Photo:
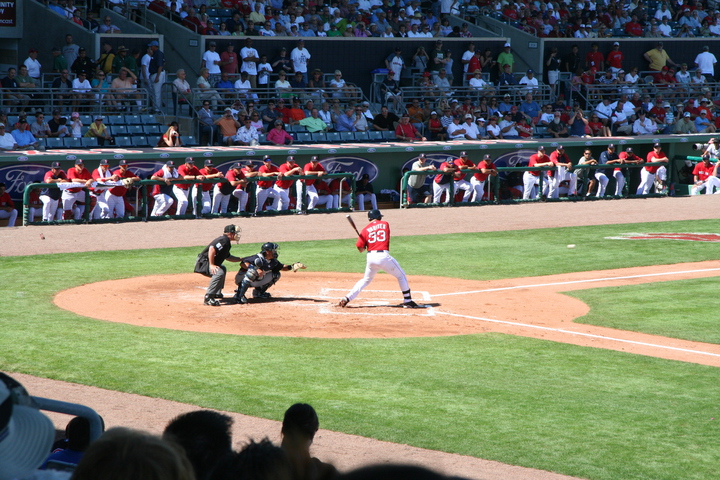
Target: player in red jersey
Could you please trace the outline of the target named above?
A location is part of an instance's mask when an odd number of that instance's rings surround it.
[[[58,218],[62,210],[58,211],[59,201],[61,197],[61,190],[57,188],[47,188],[42,190],[40,197],[40,201],[43,203],[43,210],[42,221],[49,222],[55,220],[56,214],[57,212]],[[67,181],[67,177],[65,173],[60,167],[60,162],[53,162],[49,171],[45,173],[43,183],[63,183]]]
[[[453,162],[457,169],[453,176],[455,193],[457,194],[460,189],[464,191],[462,202],[469,202],[474,190],[474,189],[470,182],[466,181],[467,174],[459,172],[462,169],[471,169],[475,167],[474,163],[470,160],[467,152],[462,151],[459,158],[456,158]]]
[[[474,191],[474,195],[472,199],[473,202],[481,202],[484,195],[484,188],[486,180],[490,176],[496,177],[499,174],[490,154],[485,154],[482,160],[478,163],[477,167],[480,171],[474,174],[471,181]]]
[[[212,201],[210,192],[213,188],[215,184],[211,183],[203,183],[201,184],[196,184],[193,197],[193,211],[197,216],[197,205],[196,196],[198,192],[201,192],[202,198],[202,207],[201,214],[204,215],[212,212]],[[215,168],[211,159],[206,159],[203,168],[199,170],[200,175],[206,179],[220,179],[224,177],[222,173]]]
[[[718,167],[710,162],[710,155],[705,153],[702,157],[702,161],[696,164],[693,170],[694,182],[693,186],[691,190],[691,195],[697,195],[704,190],[706,194],[712,194],[714,189],[718,189],[720,192],[720,179],[715,176]]]
[[[275,191],[276,195],[273,205],[273,210],[284,210],[288,209],[290,201],[289,190],[295,180],[284,179],[285,176],[301,175],[303,170],[295,161],[294,156],[288,156],[285,163],[279,167],[279,174],[274,186],[273,189]]]
[[[637,195],[645,195],[649,193],[651,187],[655,183],[655,188],[656,193],[664,193],[665,186],[665,182],[667,178],[667,170],[665,166],[646,166],[641,169],[641,181],[636,192]],[[655,143],[653,147],[653,151],[649,152],[646,158],[647,163],[656,163],[654,162],[668,163],[669,159],[667,158],[666,154],[662,152],[660,143]],[[656,184],[656,177],[658,181]]]
[[[233,189],[231,193],[236,198],[238,203],[237,208],[237,213],[245,212],[248,200],[248,194],[245,189],[247,185],[247,178],[242,168],[242,166],[239,162],[232,165],[228,172],[226,177],[230,185]],[[223,214],[227,209],[227,200],[225,200],[222,209]],[[229,194],[227,198],[229,201]]]
[[[422,308],[412,300],[411,293],[406,274],[396,260],[389,254],[390,236],[390,228],[388,222],[382,220],[382,214],[378,209],[368,211],[368,218],[370,222],[360,233],[356,246],[361,253],[367,249],[367,259],[364,277],[355,284],[350,293],[340,300],[339,307],[345,307],[351,301],[357,297],[361,291],[371,283],[378,271],[382,270],[396,277],[403,295],[403,308]]]
[[[178,183],[173,186],[173,192],[177,200],[176,213],[178,215],[184,215],[186,212],[189,197],[193,199],[193,203],[196,204],[197,188],[193,189],[192,195],[190,190],[193,186],[190,184]],[[186,157],[185,163],[177,168],[177,170],[179,177],[185,180],[203,180],[205,177],[201,175],[200,171],[195,165],[195,163],[192,157]]]
[[[332,208],[336,209],[341,208],[344,202],[349,208],[351,205],[351,188],[346,178],[336,178],[329,182],[329,186],[330,194],[332,198]]]
[[[19,212],[15,208],[14,203],[10,196],[6,191],[6,187],[5,183],[0,183],[0,219],[8,219],[7,227],[14,227]]]
[[[319,180],[312,178],[308,179],[297,180],[296,184],[297,196],[297,207],[301,214],[302,213],[315,208],[318,203],[319,197],[315,184]],[[326,172],[325,168],[321,165],[317,156],[312,156],[309,163],[303,167],[303,175],[314,175],[321,178]],[[305,188],[305,194],[309,199],[306,209],[301,207],[304,203],[303,190],[303,185]]]
[[[277,195],[273,188],[274,182],[271,177],[276,177],[280,174],[278,168],[272,163],[272,159],[266,155],[263,159],[263,165],[258,170],[257,177],[267,178],[267,180],[258,180],[256,187],[256,207],[255,214],[263,210],[263,209],[268,197],[275,199]],[[274,199],[274,204],[277,202]]]
[[[436,175],[433,182],[433,203],[440,203],[443,193],[445,193],[447,197],[447,202],[450,203],[452,199],[450,197],[450,184],[453,180],[454,175],[457,169],[455,165],[452,157],[448,157],[445,162],[442,163],[438,169],[441,172]]]
[[[113,213],[115,218],[121,218],[125,216],[125,196],[128,190],[127,186],[116,186],[106,192],[106,201],[108,208],[110,218],[113,218]],[[131,179],[134,181],[140,181],[140,178],[128,168],[128,164],[126,160],[123,159],[119,161],[118,168],[112,173],[119,179]]]
[[[573,196],[577,194],[577,175],[571,171],[572,163],[568,155],[566,154],[562,145],[558,145],[555,150],[550,156],[550,161],[557,167],[555,172],[549,172],[549,198],[558,198],[560,184],[564,181],[569,181],[568,196]]]
[[[523,175],[523,199],[534,199],[537,195],[536,187],[538,184],[542,171],[538,170],[534,170],[530,171],[525,171]],[[530,156],[528,167],[542,167],[551,166],[554,164],[545,153],[545,148],[539,145],[537,153]]]
[[[63,191],[62,195],[63,209],[63,219],[66,220],[72,219],[79,220],[81,219],[85,210],[85,193],[82,187],[73,187]],[[84,167],[84,163],[82,159],[78,158],[75,162],[75,166],[67,172],[67,177],[70,182],[77,183],[84,183],[87,188],[92,184],[92,174]]]

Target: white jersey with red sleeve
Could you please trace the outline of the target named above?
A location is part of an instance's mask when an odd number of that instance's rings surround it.
[[[300,167],[295,163],[289,164],[286,162],[281,165],[278,169],[280,173],[284,175],[291,170]],[[276,185],[281,188],[284,189],[290,188],[294,182],[294,180],[289,180],[284,178],[280,178],[276,181]]]
[[[390,239],[390,228],[388,222],[381,220],[374,220],[365,227],[361,232],[360,236],[355,245],[360,249],[366,248],[369,251],[389,251]]]
[[[307,164],[303,168],[303,173],[307,175],[310,172],[324,172],[326,171],[322,165],[318,162],[316,166],[313,166],[312,162]],[[317,182],[317,178],[313,178],[311,179],[303,179],[302,181],[308,186],[313,185]]]

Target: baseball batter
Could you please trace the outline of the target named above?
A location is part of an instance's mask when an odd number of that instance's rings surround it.
[[[339,303],[339,307],[346,307],[348,303],[357,297],[361,291],[371,283],[378,271],[382,270],[396,277],[403,295],[403,308],[423,308],[412,300],[410,289],[405,272],[395,259],[389,254],[390,236],[390,228],[388,222],[382,220],[382,214],[378,209],[368,211],[368,218],[370,222],[361,232],[356,244],[358,251],[362,252],[368,249],[365,273],[363,278],[355,284],[350,293],[341,299]]]
[[[247,304],[248,300],[246,296],[247,291],[250,287],[254,287],[253,293],[253,297],[263,299],[272,297],[267,290],[279,280],[281,276],[281,271],[297,270],[307,268],[304,264],[297,262],[290,264],[283,264],[277,260],[279,244],[268,242],[262,245],[260,253],[242,259],[240,270],[235,278],[235,282],[238,286],[235,297],[236,302],[240,304]]]

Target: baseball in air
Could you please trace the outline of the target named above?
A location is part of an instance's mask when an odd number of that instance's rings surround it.
[[[573,249],[577,246],[574,244],[569,244],[568,243],[567,248],[572,249]]]

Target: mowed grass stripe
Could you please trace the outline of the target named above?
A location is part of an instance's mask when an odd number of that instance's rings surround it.
[[[592,479],[624,479],[717,478],[720,455],[715,447],[720,379],[716,368],[496,334],[417,339],[349,340],[243,337],[141,328],[86,319],[54,307],[50,301],[57,290],[98,280],[190,271],[198,249],[128,251],[0,259],[0,278],[7,287],[0,320],[0,368],[51,378],[277,419],[291,402],[306,401],[318,407],[324,428],[450,452],[460,453]],[[410,274],[449,276],[448,264],[458,277],[478,279],[547,274],[593,269],[706,260],[713,250],[684,242],[631,242],[602,240],[597,238],[640,229],[635,224],[632,230],[619,226],[440,236],[406,237],[393,240],[393,253]],[[316,270],[363,271],[365,256],[353,253],[352,241],[283,243],[281,261],[303,260]],[[647,231],[709,231],[706,222],[679,222],[649,226]],[[502,275],[485,266],[490,262],[504,267]],[[580,245],[569,256],[566,243]]]

